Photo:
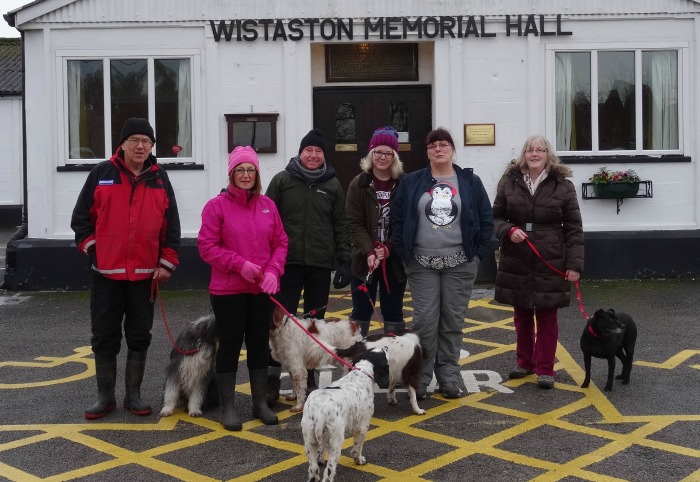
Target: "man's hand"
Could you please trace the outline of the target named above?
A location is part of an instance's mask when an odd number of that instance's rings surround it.
[[[172,274],[169,270],[161,266],[160,266],[156,268],[156,269],[153,276],[153,279],[163,284],[168,282],[171,278]]]

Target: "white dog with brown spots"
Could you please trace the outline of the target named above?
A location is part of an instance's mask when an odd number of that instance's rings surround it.
[[[354,368],[348,374],[324,388],[312,392],[308,397],[301,423],[306,455],[309,462],[308,480],[316,482],[333,482],[345,437],[352,435],[355,440],[350,454],[358,465],[366,465],[366,459],[362,453],[364,443],[374,411],[374,381],[383,389],[389,386],[389,368],[386,348],[374,348],[361,354],[355,359]],[[328,455],[325,468],[321,479],[321,467],[324,463],[326,451]]]

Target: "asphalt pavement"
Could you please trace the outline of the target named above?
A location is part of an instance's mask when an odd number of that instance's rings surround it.
[[[358,467],[348,455],[351,439],[347,439],[336,481],[620,481],[700,481],[700,324],[697,307],[700,302],[700,280],[581,281],[583,311],[590,314],[599,308],[611,308],[631,314],[640,328],[630,385],[624,386],[617,380],[611,392],[603,392],[607,370],[606,361],[594,358],[592,382],[589,389],[579,388],[584,376],[578,339],[586,323],[573,291],[571,307],[561,310],[556,384],[553,390],[538,389],[534,375],[520,380],[506,380],[515,358],[512,308],[494,303],[492,286],[477,286],[463,328],[462,364],[465,397],[449,401],[436,393],[418,404],[428,411],[423,417],[412,414],[405,392],[399,392],[399,404],[391,407],[377,387],[374,414],[364,452],[369,464]],[[89,295],[85,292],[0,292],[0,481],[111,481],[306,480],[307,468],[300,425],[301,415],[289,412],[291,404],[282,397],[275,407],[281,425],[269,427],[252,418],[247,372],[243,360],[238,373],[237,408],[245,426],[242,432],[227,432],[219,425],[217,408],[206,409],[203,417],[193,419],[181,410],[171,417],[159,418],[166,366],[171,348],[168,329],[175,335],[197,317],[211,312],[206,291],[162,291],[163,312],[157,309],[142,396],[155,407],[152,416],[136,417],[121,407],[98,421],[85,421],[82,411],[95,401],[94,359],[89,347]],[[328,316],[347,317],[351,308],[346,291],[333,291]],[[123,398],[123,370],[126,347],[119,356],[117,399]],[[340,375],[338,368],[320,371],[321,387]],[[412,313],[410,291],[405,297],[405,313],[410,326]],[[283,378],[283,391],[290,390],[289,378]],[[4,243],[0,247],[0,266],[3,262]],[[381,329],[376,319],[371,329]]]

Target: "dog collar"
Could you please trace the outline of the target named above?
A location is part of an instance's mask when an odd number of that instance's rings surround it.
[[[590,334],[596,337],[600,337],[599,336],[594,330],[591,324],[588,324],[588,330]]]
[[[359,371],[367,376],[374,382],[374,380],[373,376],[359,367],[355,366],[353,366],[353,370],[355,370]]]

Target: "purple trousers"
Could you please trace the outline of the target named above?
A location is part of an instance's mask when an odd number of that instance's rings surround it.
[[[533,309],[514,307],[514,323],[516,331],[516,345],[517,365],[522,368],[533,371],[538,375],[555,375],[554,366],[558,337],[558,328],[557,309]]]

